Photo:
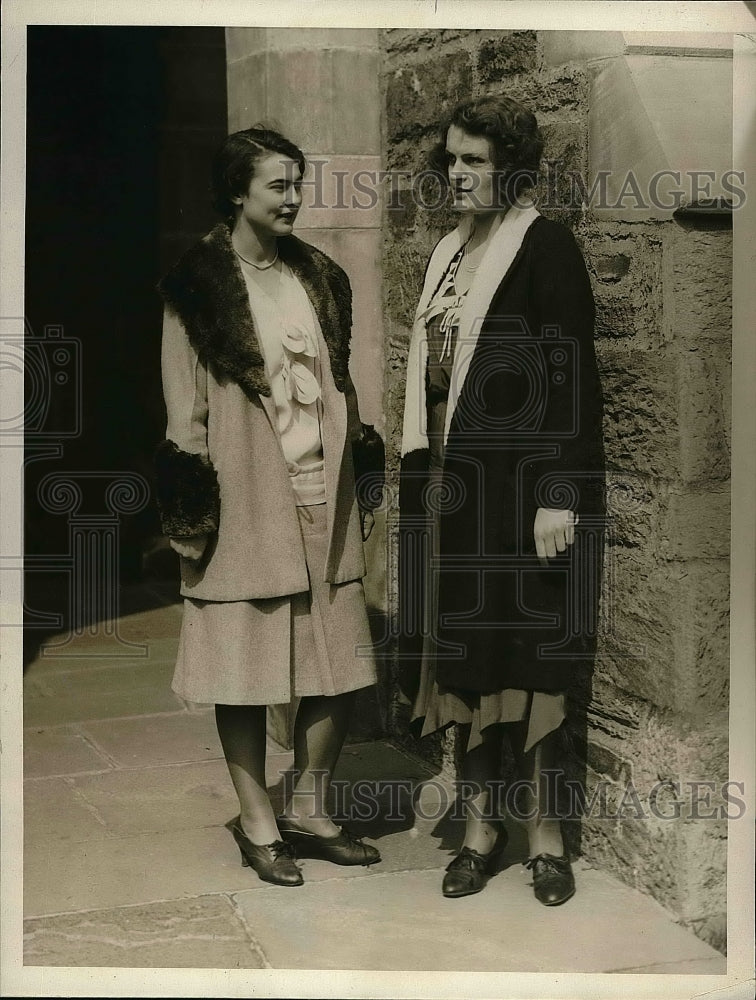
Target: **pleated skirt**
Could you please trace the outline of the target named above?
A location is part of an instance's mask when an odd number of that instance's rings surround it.
[[[376,674],[363,586],[360,580],[334,585],[323,580],[328,544],[326,504],[297,508],[310,585],[309,591],[289,596],[233,602],[212,602],[185,598],[178,653],[172,688],[184,700],[196,703],[246,705],[286,704],[295,696],[336,695],[375,684]]]

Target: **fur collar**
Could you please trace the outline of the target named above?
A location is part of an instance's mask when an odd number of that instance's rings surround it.
[[[212,363],[219,372],[238,383],[248,396],[271,394],[270,385],[265,373],[263,358],[249,305],[246,285],[231,243],[231,231],[225,223],[221,223],[184,254],[157,286],[165,302],[181,319],[191,343],[203,361]],[[351,291],[348,279],[344,271],[322,252],[292,235],[279,240],[279,254],[302,284],[316,312],[328,350],[334,382],[340,391],[344,391],[347,379],[351,325]]]

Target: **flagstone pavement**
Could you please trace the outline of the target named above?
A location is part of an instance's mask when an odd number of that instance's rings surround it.
[[[25,674],[24,759],[24,964],[31,966],[106,966],[149,968],[413,970],[724,974],[725,958],[681,926],[657,902],[580,861],[575,865],[578,893],[565,907],[545,908],[534,900],[521,833],[514,824],[505,867],[479,895],[451,901],[440,894],[441,875],[461,837],[459,819],[443,815],[447,787],[426,765],[401,748],[357,729],[346,744],[336,776],[345,808],[360,807],[353,828],[381,850],[383,861],[370,869],[337,867],[314,859],[301,862],[306,884],[293,890],[267,885],[241,863],[227,825],[237,814],[210,707],[184,704],[169,690],[181,608],[156,585],[123,610],[115,637],[98,629],[67,642],[53,636],[36,652]],[[282,776],[291,765],[292,753],[269,741],[268,774],[272,797],[280,800]],[[371,800],[381,805],[379,815],[370,815]]]

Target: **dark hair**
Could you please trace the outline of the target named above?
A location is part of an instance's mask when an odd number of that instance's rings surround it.
[[[499,190],[508,202],[517,198],[522,191],[536,184],[544,142],[534,114],[518,102],[503,95],[485,95],[480,97],[468,99],[458,104],[439,127],[439,140],[429,155],[431,168],[440,174],[448,181],[446,143],[448,130],[452,126],[457,126],[469,135],[489,139],[492,161],[496,170],[500,171]]]
[[[232,198],[246,193],[254,174],[256,161],[271,153],[276,153],[294,160],[304,175],[306,160],[301,149],[277,131],[262,124],[258,124],[250,128],[231,133],[216,152],[213,162],[211,181],[213,206],[220,215],[233,219],[235,207]]]

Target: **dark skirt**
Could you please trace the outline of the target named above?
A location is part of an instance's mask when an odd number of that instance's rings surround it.
[[[484,694],[461,689],[439,686],[436,679],[437,643],[435,636],[436,629],[432,627],[423,635],[419,688],[413,704],[412,723],[420,729],[420,735],[424,736],[455,723],[470,725],[467,746],[468,752],[482,743],[484,730],[491,725],[518,722],[528,722],[524,751],[528,751],[546,735],[559,727],[566,717],[566,697],[564,692],[548,692],[509,688]],[[439,517],[435,505],[427,517],[431,543],[424,549],[428,556],[423,574],[424,588],[423,599],[428,612],[427,621],[434,623],[438,621],[439,557]],[[432,499],[441,489],[443,462],[443,430],[447,406],[442,399],[429,406],[429,436],[430,448],[428,497]]]

